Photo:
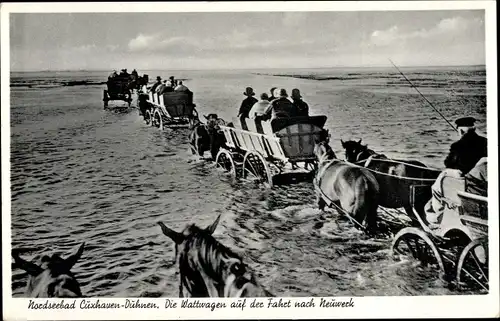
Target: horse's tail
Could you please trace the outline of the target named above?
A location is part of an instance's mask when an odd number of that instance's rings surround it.
[[[361,175],[356,180],[354,184],[354,196],[352,200],[351,213],[352,217],[361,225],[365,220],[368,229],[373,229],[375,226],[377,218],[378,199],[379,189],[378,184],[375,179],[371,179],[368,175]]]

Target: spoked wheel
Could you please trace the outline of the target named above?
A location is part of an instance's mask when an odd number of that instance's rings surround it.
[[[151,110],[149,109],[147,110],[146,111],[144,116],[144,120],[146,124],[147,125],[152,125],[152,119]]]
[[[394,239],[392,247],[392,252],[394,256],[401,255],[419,261],[424,266],[431,267],[439,271],[440,276],[444,276],[445,272],[442,256],[434,243],[424,231],[413,227],[407,227],[398,232]]]
[[[157,109],[156,109],[153,114],[153,118],[152,122],[153,126],[158,128],[163,129],[163,122],[162,117],[159,110]]]
[[[232,178],[236,178],[236,170],[234,161],[232,155],[229,151],[222,149],[218,152],[218,153],[216,157],[216,167],[222,169],[226,172],[230,174]]]
[[[258,181],[268,185],[270,188],[273,185],[271,172],[268,164],[264,158],[260,153],[256,152],[247,152],[244,158],[243,163],[243,179],[249,179]]]
[[[489,290],[488,281],[489,277],[488,270],[488,249],[483,240],[474,240],[465,247],[460,256],[457,266],[457,277],[456,277],[458,285],[462,288],[481,289],[487,291]]]

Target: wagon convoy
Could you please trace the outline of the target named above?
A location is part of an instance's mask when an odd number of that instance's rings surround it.
[[[276,118],[266,121],[259,117],[235,117],[229,124],[214,114],[206,115],[207,123],[203,124],[198,117],[191,92],[185,93],[170,92],[162,94],[140,92],[139,105],[146,123],[159,128],[174,125],[188,125],[191,130],[190,143],[193,153],[202,156],[204,151],[209,151],[217,168],[229,174],[233,178],[259,182],[269,187],[306,180],[312,180],[318,199],[318,208],[331,207],[349,218],[355,226],[370,233],[377,215],[369,213],[370,204],[359,204],[360,210],[349,208],[342,196],[326,191],[322,180],[325,170],[317,168],[323,156],[316,154],[320,144],[330,149],[329,166],[334,162],[354,173],[357,167],[365,172],[357,175],[375,178],[377,203],[374,208],[388,213],[389,208],[411,219],[412,224],[399,230],[395,236],[392,245],[392,252],[395,258],[411,258],[419,261],[421,265],[435,268],[441,276],[459,286],[475,287],[481,290],[488,290],[487,197],[466,192],[465,179],[445,178],[442,182],[444,209],[443,217],[439,224],[431,224],[427,221],[425,207],[433,195],[432,188],[441,172],[415,160],[392,159],[369,149],[359,141],[342,141],[346,156],[345,161],[336,159],[335,154],[328,145],[330,134],[324,127],[327,117],[323,115]],[[365,193],[364,198],[370,195],[353,187],[352,194]],[[333,184],[346,177],[334,177]],[[345,179],[342,184],[356,184]]]
[[[393,238],[391,251],[394,259],[415,260],[424,268],[436,271],[439,276],[457,287],[485,292],[489,291],[487,165],[486,139],[475,134],[474,119],[469,117],[456,120],[457,130],[461,135],[460,140],[453,145],[445,162],[447,169],[443,171],[431,168],[418,161],[393,159],[369,149],[359,141],[341,141],[346,155],[345,161],[338,158],[329,144],[331,134],[324,128],[327,118],[323,115],[316,116],[294,115],[275,117],[283,108],[273,111],[273,118],[267,122],[264,111],[263,117],[252,117],[246,109],[246,116],[235,118],[228,124],[214,113],[204,116],[207,122],[201,123],[193,101],[193,93],[180,83],[174,90],[174,80],[171,76],[170,91],[154,90],[161,82],[148,88],[148,76],[139,77],[135,71],[129,76],[124,69],[120,75],[114,73],[109,77],[103,100],[105,109],[111,100],[123,100],[131,107],[132,93],[137,93],[139,112],[146,124],[162,129],[173,126],[190,126],[189,142],[193,154],[201,155],[209,150],[216,167],[234,178],[255,181],[270,186],[312,179],[317,198],[317,205],[322,210],[328,206],[350,219],[354,226],[370,234],[377,233],[379,210],[387,213],[390,208],[411,219],[412,223],[399,230]],[[180,272],[181,280],[180,295],[200,297],[213,296],[236,297],[273,295],[259,285],[240,257],[221,245],[212,236],[220,217],[205,230],[191,224],[180,234],[160,223],[162,232],[176,243],[176,262],[185,267]],[[51,279],[38,277],[50,272],[45,263],[51,260],[70,277],[71,268],[83,253],[83,244],[75,254],[64,260],[55,255],[40,265],[21,259],[14,249],[12,254],[17,265],[30,273],[28,296],[45,297],[82,296],[77,280],[63,284],[59,292],[50,290]],[[207,275],[203,264],[186,264],[192,261],[188,256],[226,258],[227,262],[209,261],[225,267],[229,270],[221,272],[228,277],[215,289],[214,279],[190,280],[190,275]],[[457,171],[467,157],[470,167],[451,176],[448,169]],[[190,248],[194,243],[185,240],[197,237],[199,247]],[[245,94],[249,96],[244,102],[252,101],[250,86]],[[308,105],[300,101],[302,105],[308,114]],[[479,174],[479,178],[470,175],[474,171]],[[214,285],[207,292],[206,284]],[[32,292],[34,284],[40,291]],[[189,288],[183,288],[181,284],[190,284]],[[245,109],[243,103],[239,117]],[[464,143],[474,147],[464,148]],[[277,100],[270,100],[270,107]],[[438,219],[433,218],[432,213],[437,214]]]

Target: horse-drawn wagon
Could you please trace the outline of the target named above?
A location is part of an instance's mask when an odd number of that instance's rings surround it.
[[[487,208],[488,202],[486,197],[467,192],[467,183],[464,178],[444,177],[441,181],[441,186],[443,193],[441,200],[443,207],[442,217],[438,224],[430,224],[416,212],[421,227],[407,227],[399,231],[393,241],[392,250],[395,256],[409,257],[417,260],[426,266],[432,267],[439,271],[440,275],[446,277],[448,281],[455,281],[459,287],[472,288],[482,291],[488,291],[488,239]],[[422,186],[412,186],[413,195],[418,194]]]
[[[279,118],[268,121],[249,119],[235,119],[232,126],[219,126],[225,137],[225,146],[219,150],[215,160],[217,166],[230,173],[234,177],[240,177],[247,179],[257,180],[271,186],[283,179],[294,181],[310,178],[315,168],[316,160],[313,150],[315,140],[327,135],[327,131],[323,129],[327,116],[311,116],[309,117]]]
[[[107,82],[107,89],[103,90],[103,95],[104,109],[109,109],[109,101],[122,101],[126,103],[126,106],[121,105],[117,106],[113,106],[113,109],[127,109],[131,107],[132,99],[132,91],[130,85],[130,77],[117,75],[117,76],[113,78],[109,78]]]
[[[151,92],[139,95],[139,106],[145,122],[149,125],[162,129],[163,127],[180,126],[184,126],[193,122],[198,116],[193,99],[193,93],[189,91],[182,92],[167,92],[163,94],[159,94]]]

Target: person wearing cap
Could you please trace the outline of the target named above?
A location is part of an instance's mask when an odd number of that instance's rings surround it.
[[[456,120],[455,122],[458,131],[461,138],[451,145],[449,153],[444,162],[446,168],[456,169],[461,171],[464,174],[468,173],[478,162],[483,157],[487,157],[487,139],[484,137],[477,134],[474,124],[477,120],[472,117],[464,117]]]
[[[276,99],[275,92],[277,89],[277,87],[272,87],[270,90],[270,94],[272,94],[268,97],[268,101],[274,101],[272,100]]]
[[[264,114],[263,119],[287,118],[291,115],[293,108],[292,102],[288,99],[288,95],[285,88],[281,88],[279,91],[279,97],[271,102],[267,109],[265,110]]]
[[[152,86],[151,91],[152,92],[156,92],[156,88],[162,84],[161,77],[159,76],[157,76],[156,81],[156,83]]]
[[[256,103],[253,106],[249,113],[249,117],[252,118],[263,116],[265,111],[269,105],[270,104],[267,93],[262,93],[260,96],[260,100]]]
[[[486,168],[487,146],[487,140],[475,132],[474,122],[477,120],[472,117],[465,117],[456,120],[457,129],[461,139],[451,145],[449,154],[446,158],[444,162],[446,169],[441,172],[432,186],[432,196],[424,208],[427,220],[431,228],[438,228],[443,216],[446,206],[447,206],[443,200],[445,192],[443,189],[443,180],[447,177],[458,179],[465,179],[466,185],[471,185],[465,189],[470,189],[478,192],[486,190],[487,182]]]
[[[242,101],[238,114],[239,119],[244,119],[249,117],[249,113],[253,106],[258,100],[252,96],[256,95],[255,94],[252,87],[247,87],[245,92],[243,94],[248,97],[246,98]]]
[[[293,101],[293,108],[292,112],[291,117],[300,117],[309,116],[309,107],[307,103],[302,100],[302,97],[299,90],[300,89],[294,89],[292,90],[291,97]]]

